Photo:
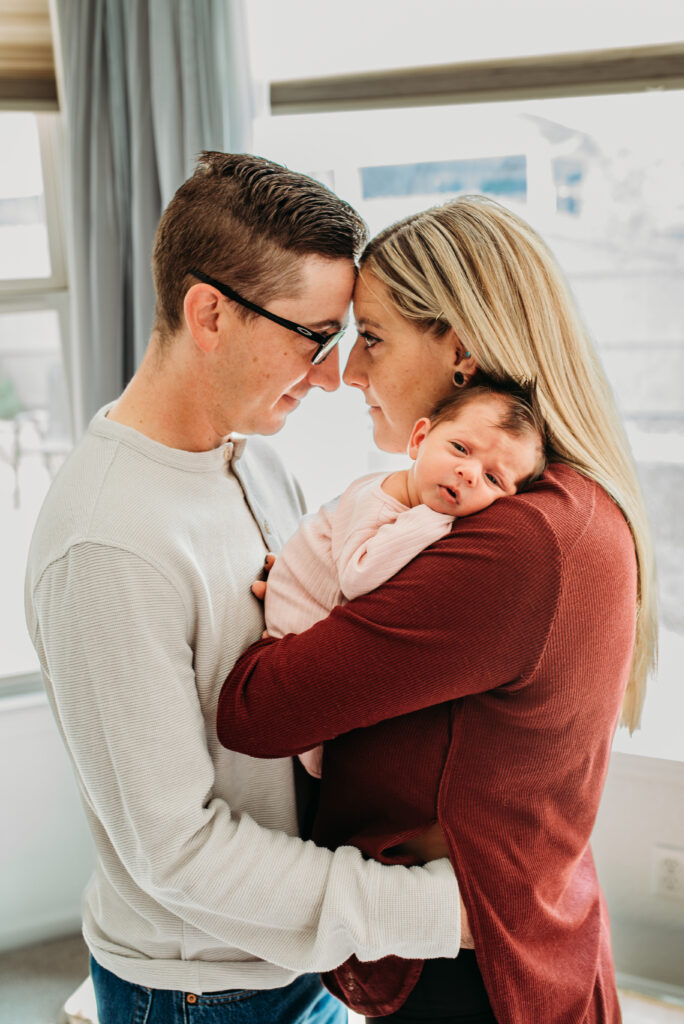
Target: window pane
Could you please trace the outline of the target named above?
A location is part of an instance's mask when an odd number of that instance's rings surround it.
[[[62,369],[58,314],[54,310],[0,314],[0,559],[3,569],[0,591],[0,677],[37,670],[37,661],[25,627],[23,593],[25,565],[31,534],[39,509],[52,477],[71,445],[65,386]]]
[[[258,124],[256,151],[323,179],[360,210],[374,233],[392,221],[466,191],[485,192],[524,216],[545,238],[564,269],[614,389],[638,463],[655,538],[659,570],[662,624],[661,669],[647,701],[643,730],[630,739],[620,730],[617,743],[621,749],[684,760],[680,723],[684,708],[681,672],[684,655],[684,379],[684,135],[675,128],[684,122],[684,92],[629,95],[466,106],[351,112],[265,119]],[[344,388],[333,396],[311,397],[274,440],[297,473],[313,506],[339,492],[354,475],[399,464],[374,450],[361,396]]]
[[[0,113],[0,151],[3,155],[0,165],[0,280],[50,277],[51,271],[38,131],[35,115],[22,113]]]
[[[418,14],[414,0],[349,0],[331,16],[317,0],[252,0],[245,5],[248,18],[252,67],[262,80],[295,79],[367,70],[424,66],[538,54],[664,43],[684,39],[684,11],[680,0],[582,0],[521,0],[507,5],[499,0],[480,0],[466,5],[449,0],[421,0]]]

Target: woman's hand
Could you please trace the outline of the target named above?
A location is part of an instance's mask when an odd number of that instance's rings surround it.
[[[398,847],[392,847],[402,853],[409,853],[424,865],[430,860],[437,860],[441,857],[448,857],[448,849],[440,823],[436,820],[424,833],[402,843]]]
[[[392,848],[392,853],[396,852],[402,855],[411,855],[418,862],[423,864],[427,862],[449,856],[448,847],[441,828],[439,822],[435,822],[431,827],[424,832]]]

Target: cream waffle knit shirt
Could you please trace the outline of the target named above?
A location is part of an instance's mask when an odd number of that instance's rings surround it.
[[[221,748],[216,738],[215,713],[219,688],[237,658],[263,631],[262,607],[249,593],[268,549],[276,551],[297,526],[301,505],[295,486],[265,442],[255,437],[200,454],[170,449],[106,418],[100,411],[55,480],[38,519],[28,560],[25,612],[53,711],[74,767],[96,849],[96,867],[84,900],[84,936],[97,962],[125,980],[150,987],[202,992],[232,988],[272,988],[287,984],[302,972],[327,970],[355,954],[364,961],[390,954],[408,957],[456,956],[460,943],[459,893],[450,865],[443,859],[423,868],[379,865],[348,846],[331,852],[298,839],[292,759],[259,760]]]

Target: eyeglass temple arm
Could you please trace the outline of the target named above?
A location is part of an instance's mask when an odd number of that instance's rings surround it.
[[[198,270],[191,269],[190,273],[204,283],[216,288],[224,295],[246,308],[284,327],[316,341],[321,344],[328,340],[318,333],[268,311],[244,298],[227,285]]]

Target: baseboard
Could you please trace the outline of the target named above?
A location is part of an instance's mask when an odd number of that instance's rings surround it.
[[[621,972],[616,973],[618,987],[622,990],[637,993],[662,1002],[669,1003],[679,1006],[684,1006],[684,988],[655,980]]]
[[[48,918],[35,919],[29,923],[15,925],[10,929],[0,929],[0,953],[7,952],[81,933],[81,919],[80,912],[76,914],[71,910]]]

